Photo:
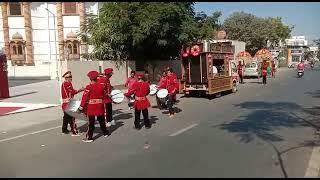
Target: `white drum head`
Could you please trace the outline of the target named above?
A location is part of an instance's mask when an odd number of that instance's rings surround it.
[[[157,97],[160,98],[164,98],[168,96],[168,92],[167,89],[162,89],[157,92]]]
[[[120,90],[112,90],[111,93],[111,98],[114,103],[121,103],[124,99],[125,98],[123,92]]]
[[[150,87],[150,95],[155,95],[157,91],[157,85],[155,84],[151,84]]]
[[[68,106],[65,111],[67,114],[75,118],[76,119],[84,120],[88,120],[87,116],[82,113],[77,112],[78,108],[80,107],[81,101],[75,99],[71,99]]]

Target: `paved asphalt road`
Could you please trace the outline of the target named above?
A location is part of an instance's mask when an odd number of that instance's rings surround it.
[[[13,79],[9,80],[9,87],[21,86],[22,85],[34,83],[45,81],[48,81],[46,80],[35,80],[37,79],[33,80],[32,79],[28,80],[22,80],[24,79],[18,80],[11,80]]]
[[[93,143],[82,143],[82,137],[72,137],[68,135],[61,135],[61,119],[56,119],[22,129],[14,130],[5,134],[0,134],[0,177],[304,177],[313,146],[318,143],[317,139],[314,134],[315,128],[312,126],[320,126],[315,117],[320,95],[320,87],[319,80],[320,68],[311,71],[306,69],[305,76],[300,79],[296,78],[296,72],[292,69],[283,69],[276,79],[268,79],[268,84],[264,86],[255,79],[246,80],[246,84],[241,84],[237,93],[223,96],[210,100],[202,98],[179,98],[180,102],[177,107],[181,111],[171,120],[166,113],[154,108],[150,108],[149,115],[154,123],[151,129],[147,130],[144,128],[139,131],[133,129],[133,113],[123,106],[115,105],[114,117],[117,121],[117,126],[113,128],[112,136],[105,138],[100,135],[99,125],[96,126],[97,138]],[[84,122],[77,122],[83,131],[85,129]],[[20,136],[19,138],[3,140],[7,138]],[[48,113],[54,113],[52,109],[48,109]],[[46,113],[44,109],[38,113]]]

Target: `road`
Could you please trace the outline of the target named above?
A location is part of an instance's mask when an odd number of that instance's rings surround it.
[[[315,128],[320,125],[316,120],[320,91],[319,76],[320,66],[313,70],[306,70],[305,76],[300,79],[296,78],[296,72],[291,69],[285,69],[281,71],[276,79],[268,79],[268,85],[263,85],[255,79],[245,80],[246,84],[241,84],[237,93],[227,95],[212,99],[181,97],[177,108],[180,112],[171,120],[166,112],[151,107],[149,114],[153,124],[152,128],[147,131],[144,127],[139,131],[133,129],[133,112],[121,105],[114,106],[114,117],[117,121],[117,126],[112,129],[112,136],[105,138],[101,136],[99,126],[95,130],[97,137],[93,143],[82,143],[82,137],[73,137],[61,134],[61,113],[59,108],[54,108],[32,112],[33,118],[37,118],[37,113],[46,120],[42,123],[6,132],[0,133],[0,177],[281,177],[304,177],[307,169],[313,148],[318,142],[318,137],[314,136]],[[78,121],[81,131],[85,130],[85,123]]]

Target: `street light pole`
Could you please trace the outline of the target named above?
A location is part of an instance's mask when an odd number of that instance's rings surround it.
[[[54,19],[54,34],[55,50],[56,68],[56,72],[57,80],[59,81],[60,79],[58,71],[59,67],[58,69],[59,64],[58,66],[57,50],[56,35],[56,25],[55,21],[56,17],[54,13],[52,13],[48,8],[44,8],[54,17],[53,21]],[[50,31],[50,26],[49,29]]]

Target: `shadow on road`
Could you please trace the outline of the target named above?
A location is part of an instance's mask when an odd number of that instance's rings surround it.
[[[311,147],[320,142],[318,139],[308,140],[293,147],[284,150],[280,150],[273,144],[276,142],[285,141],[284,137],[278,134],[274,131],[283,128],[306,127],[312,127],[319,130],[320,124],[316,118],[320,113],[320,107],[308,108],[303,108],[299,105],[295,103],[285,102],[270,103],[266,102],[246,102],[234,105],[235,107],[239,107],[243,109],[250,109],[254,111],[249,114],[245,116],[241,116],[231,122],[213,126],[215,128],[219,128],[233,134],[238,137],[240,142],[247,143],[252,141],[257,138],[269,144],[273,148],[277,155],[278,159],[278,165],[280,165],[284,177],[287,179],[288,175],[285,169],[284,163],[282,159],[282,155],[292,150],[304,147]],[[303,113],[309,116],[307,118],[303,118],[297,115]]]
[[[0,98],[0,100],[12,98],[23,96],[37,93],[39,91],[33,91],[31,92],[25,93],[12,96],[11,96],[8,98]]]
[[[311,95],[311,96],[316,98],[320,98],[320,90],[315,90],[317,91],[309,92],[304,93],[310,95]]]

